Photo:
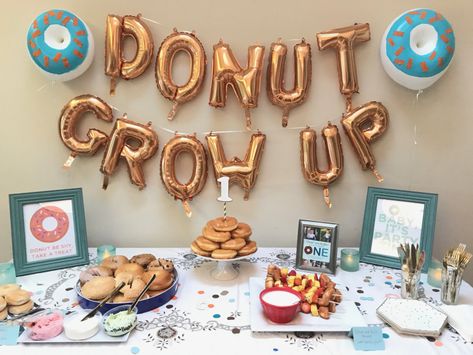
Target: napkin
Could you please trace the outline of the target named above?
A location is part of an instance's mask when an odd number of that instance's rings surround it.
[[[471,321],[473,318],[473,306],[464,304],[462,305],[443,305],[440,307],[442,311],[446,313],[448,317],[448,323],[468,342],[473,342],[473,324]]]

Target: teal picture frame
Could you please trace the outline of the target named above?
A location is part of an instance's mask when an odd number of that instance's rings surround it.
[[[24,193],[9,194],[9,198],[13,257],[17,276],[32,274],[88,264],[89,260],[86,227],[84,209],[83,196],[81,187],[80,188],[67,189]],[[71,226],[68,220],[68,229],[75,234],[69,238],[74,240],[76,251],[75,255],[61,256],[55,256],[43,260],[33,261],[28,261],[26,243],[27,234],[25,230],[25,220],[24,207],[29,205],[58,202],[56,201],[71,201],[73,221]]]
[[[424,205],[423,209],[422,228],[421,226],[419,247],[425,251],[425,262],[421,272],[427,272],[432,255],[438,199],[438,195],[434,193],[430,193],[400,190],[374,187],[368,187],[365,208],[362,231],[360,242],[360,261],[366,263],[390,267],[397,269],[401,268],[399,257],[372,252],[375,222],[377,217],[376,212],[379,199],[415,203]]]

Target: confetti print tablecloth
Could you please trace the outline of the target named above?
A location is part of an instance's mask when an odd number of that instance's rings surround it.
[[[180,287],[174,299],[159,309],[139,315],[139,323],[126,344],[78,344],[54,345],[40,344],[0,347],[1,354],[70,354],[78,352],[92,354],[217,354],[227,355],[240,354],[308,354],[316,352],[320,354],[344,354],[355,353],[352,339],[343,334],[305,333],[251,333],[250,326],[248,280],[250,276],[264,277],[267,265],[271,263],[290,268],[295,264],[295,249],[261,248],[245,261],[235,262],[234,266],[240,270],[238,278],[231,281],[215,281],[209,275],[215,263],[196,257],[187,249],[130,249],[118,249],[117,253],[129,256],[145,252],[172,259],[180,275]],[[452,328],[447,327],[438,339],[423,337],[399,335],[376,316],[376,309],[386,297],[400,297],[400,271],[362,263],[357,273],[349,273],[338,269],[335,281],[346,286],[343,292],[346,297],[356,300],[356,304],[368,323],[382,328],[386,349],[382,354],[473,354],[473,344],[465,342]],[[72,310],[78,306],[73,288],[82,267],[20,277],[18,281],[24,288],[33,292],[33,298],[44,306]],[[440,305],[440,291],[426,284],[426,275],[422,274],[422,294],[427,302]],[[460,303],[473,303],[473,288],[464,281],[460,296]],[[95,254],[91,248],[90,253],[91,260],[95,261]]]

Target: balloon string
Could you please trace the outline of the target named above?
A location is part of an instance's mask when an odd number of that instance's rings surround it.
[[[252,129],[252,125],[250,109],[249,108],[245,108],[245,113],[246,125],[246,129],[249,131],[253,130]]]
[[[376,178],[379,183],[383,182],[384,180],[384,179],[375,168],[373,168],[371,169]]]
[[[108,186],[109,182],[109,177],[108,175],[104,175],[102,187],[105,191],[106,190]]]
[[[192,211],[190,206],[188,200],[185,200],[182,202],[185,213],[188,218],[191,218],[192,216]]]
[[[69,156],[65,163],[64,163],[63,167],[67,169],[70,168],[75,159],[77,154],[73,152],[69,155]]]
[[[42,91],[45,88],[49,86],[52,87],[56,84],[56,81],[51,81],[49,82],[48,82],[43,85],[36,90],[38,92]]]
[[[324,186],[323,189],[324,200],[328,208],[332,208],[332,204],[330,200],[330,197],[329,190],[328,186]]]
[[[168,120],[171,121],[173,120],[176,114],[179,103],[174,101],[173,106],[171,110],[168,115]]]
[[[289,116],[289,110],[286,106],[283,110],[282,125],[282,127],[287,127]]]

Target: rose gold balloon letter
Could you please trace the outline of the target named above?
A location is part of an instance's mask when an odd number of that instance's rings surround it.
[[[311,80],[311,49],[309,44],[302,39],[301,43],[296,44],[294,48],[294,88],[291,90],[286,90],[284,86],[284,78],[285,64],[287,52],[287,46],[279,41],[275,43],[272,43],[267,71],[267,93],[270,100],[273,104],[283,108],[283,113],[282,126],[287,127],[289,111],[293,108],[303,103],[307,96]]]
[[[251,130],[251,120],[250,109],[257,107],[258,97],[260,90],[264,52],[265,47],[256,45],[248,47],[248,63],[246,69],[242,69],[233,54],[229,45],[221,41],[214,46],[213,60],[212,67],[212,80],[209,104],[214,107],[224,107],[226,102],[227,94],[227,86],[231,85],[241,104],[245,111],[247,129]]]
[[[352,94],[358,92],[358,86],[356,65],[353,47],[356,42],[365,42],[370,40],[370,32],[369,23],[363,24],[354,24],[356,25],[335,29],[329,31],[317,33],[317,42],[320,50],[324,50],[328,48],[333,48],[336,50],[338,74],[339,80],[340,92],[347,97],[347,101],[351,99]]]
[[[259,169],[266,136],[261,133],[251,135],[251,141],[246,153],[245,159],[242,162],[238,157],[234,157],[231,161],[227,161],[219,136],[215,134],[211,134],[206,137],[208,146],[213,163],[215,177],[218,185],[218,179],[223,176],[228,176],[230,184],[234,183],[240,185],[245,192],[244,199],[248,200],[250,191],[255,184]]]
[[[108,122],[112,122],[113,118],[112,108],[100,98],[89,94],[86,94],[75,97],[66,104],[62,110],[59,122],[59,130],[61,139],[66,146],[72,151],[64,166],[66,168],[70,167],[74,159],[78,155],[92,155],[96,153],[99,148],[107,143],[108,135],[98,129],[92,128],[87,133],[87,139],[83,140],[78,137],[76,133],[76,125],[79,119],[88,112],[94,113],[97,118]]]
[[[372,101],[360,106],[345,114],[341,121],[346,132],[358,157],[363,170],[370,169],[376,177],[378,181],[382,183],[383,179],[377,171],[375,165],[375,159],[370,147],[370,144],[382,135],[388,127],[389,119],[389,113],[385,106],[378,102]]]
[[[315,130],[308,128],[300,132],[300,155],[302,171],[304,178],[309,182],[323,187],[324,200],[330,209],[332,205],[330,199],[328,185],[335,181],[342,174],[343,168],[343,154],[340,137],[337,126],[329,123],[322,131],[322,136],[324,140],[328,166],[328,170],[320,170],[318,166],[316,148],[316,134]]]
[[[156,132],[150,127],[150,123],[143,125],[124,118],[116,119],[114,127],[103,158],[100,170],[104,174],[103,189],[107,188],[109,178],[115,170],[119,161],[120,157],[124,158],[127,164],[130,178],[133,184],[137,185],[141,191],[146,186],[142,166],[143,162],[153,156],[158,148],[158,138]],[[130,141],[138,142],[138,147],[132,146]]]

